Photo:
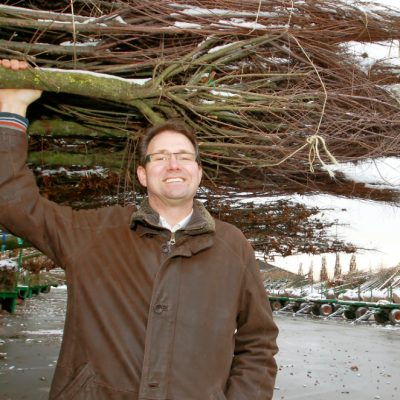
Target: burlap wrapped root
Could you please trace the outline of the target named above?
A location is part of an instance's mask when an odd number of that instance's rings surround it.
[[[371,294],[370,290],[363,293],[362,294],[362,298],[364,302],[377,302],[381,300],[389,300],[389,295],[387,289],[383,290],[379,290],[373,289]]]
[[[400,303],[400,286],[399,288],[393,289],[393,302],[396,303]]]
[[[356,290],[348,290],[345,292],[340,294],[338,297],[339,300],[350,301],[357,301],[359,300],[358,295],[358,291]]]

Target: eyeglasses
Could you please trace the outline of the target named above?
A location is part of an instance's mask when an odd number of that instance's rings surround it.
[[[160,164],[164,164],[169,162],[172,154],[175,156],[176,161],[180,163],[181,164],[191,164],[197,162],[198,158],[198,154],[186,153],[153,153],[153,154],[146,155],[145,162],[151,162]]]

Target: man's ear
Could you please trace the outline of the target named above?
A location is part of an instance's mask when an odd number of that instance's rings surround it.
[[[137,174],[139,181],[140,182],[142,186],[147,187],[147,177],[146,172],[144,167],[140,166],[137,169]]]
[[[201,182],[202,176],[203,172],[202,174],[202,167],[201,166],[197,167],[199,168],[199,182]]]

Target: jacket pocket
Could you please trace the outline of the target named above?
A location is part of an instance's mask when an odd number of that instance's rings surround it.
[[[95,371],[88,362],[82,365],[76,370],[74,375],[70,382],[69,382],[57,396],[54,400],[72,400],[79,391],[90,381],[97,375]]]
[[[226,398],[222,390],[220,389],[216,390],[213,394],[213,399],[216,400],[226,400]]]

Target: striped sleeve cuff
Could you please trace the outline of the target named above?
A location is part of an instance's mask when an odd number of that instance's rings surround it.
[[[13,128],[20,131],[26,132],[29,124],[29,120],[17,114],[15,114],[7,112],[0,112],[0,128],[2,127]]]

